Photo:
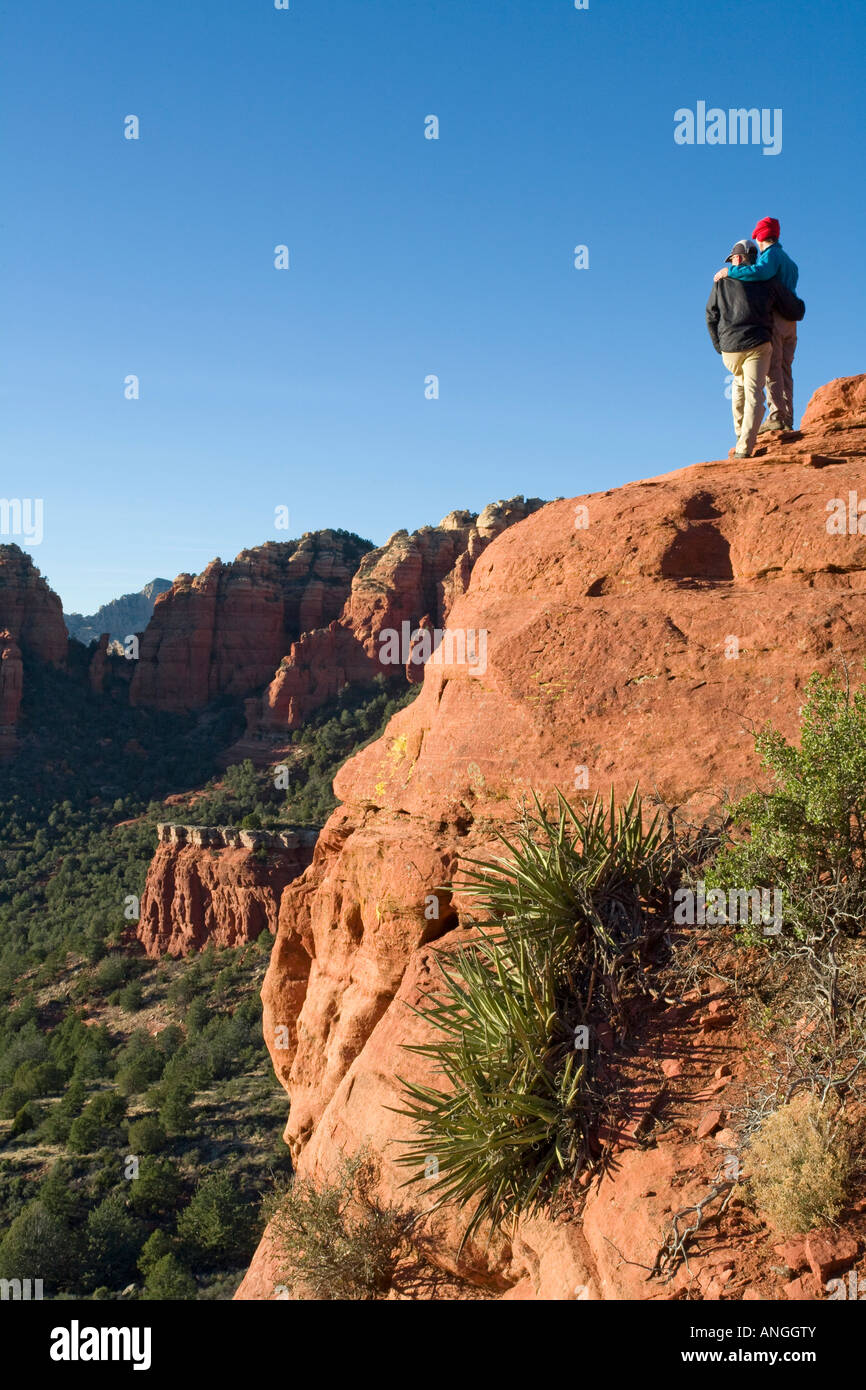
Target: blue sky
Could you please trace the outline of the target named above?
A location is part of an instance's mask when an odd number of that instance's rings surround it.
[[[571,0],[293,0],[287,12],[267,0],[47,0],[0,5],[4,73],[0,101],[3,279],[0,378],[0,496],[44,499],[44,540],[28,548],[69,610],[87,610],[156,576],[203,569],[209,558],[332,524],[383,542],[395,529],[437,522],[448,511],[518,494],[572,496],[725,454],[733,441],[722,366],[705,333],[704,308],[714,269],[763,214],[778,215],[808,309],[795,366],[798,416],[815,386],[863,370],[864,86],[866,7],[856,2],[593,0],[579,12]],[[707,106],[783,109],[783,152],[767,157],[760,146],[676,146],[674,110]],[[274,530],[274,508],[289,506],[290,532]],[[124,140],[124,117],[140,117],[140,140]],[[290,246],[291,269],[274,269],[276,245]],[[140,377],[140,400],[123,398],[127,375]],[[425,116],[439,117],[439,141],[424,139]],[[573,268],[575,245],[589,247],[589,269]],[[428,374],[440,377],[440,399],[424,399]]]

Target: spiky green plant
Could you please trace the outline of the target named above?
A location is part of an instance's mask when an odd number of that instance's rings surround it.
[[[598,1023],[625,1025],[624,1002],[636,962],[665,901],[675,860],[675,838],[656,816],[647,828],[636,788],[623,808],[598,798],[578,811],[559,793],[556,813],[548,814],[537,799],[514,835],[499,837],[508,853],[494,860],[468,860],[473,875],[458,887],[474,895],[480,917],[475,941],[438,960],[440,979],[417,1011],[434,1031],[434,1041],[407,1048],[428,1058],[439,1081],[428,1086],[402,1080],[405,1103],[400,1110],[415,1126],[397,1162],[412,1170],[408,1183],[421,1181],[433,1156],[439,1171],[431,1186],[438,1202],[475,1203],[463,1240],[487,1222],[492,1230],[547,1202],[560,1180],[590,1161],[592,1135],[604,1098],[596,1073]],[[576,1045],[581,1027],[588,1028],[588,1046]]]

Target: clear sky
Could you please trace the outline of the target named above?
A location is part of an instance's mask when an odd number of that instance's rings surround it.
[[[28,550],[70,610],[90,611],[114,596],[260,543],[329,525],[355,530],[374,541],[510,495],[572,496],[725,454],[733,441],[722,365],[707,336],[703,312],[715,268],[763,214],[778,215],[808,309],[795,366],[798,416],[815,386],[863,370],[866,6],[859,0],[592,0],[580,11],[571,0],[291,0],[287,11],[265,0],[8,0],[1,5],[2,357],[0,364],[0,497],[44,499],[44,539]],[[782,153],[765,156],[762,145],[676,145],[674,112],[706,107],[783,110]],[[274,247],[289,246],[290,269],[274,269]],[[274,530],[277,506],[290,508],[290,531]],[[139,117],[140,139],[123,138],[126,116]],[[574,269],[574,246],[588,246],[589,268]],[[124,399],[128,375],[140,378],[140,399]],[[439,376],[439,400],[425,399],[425,378]],[[425,139],[427,116],[439,117],[439,140]]]

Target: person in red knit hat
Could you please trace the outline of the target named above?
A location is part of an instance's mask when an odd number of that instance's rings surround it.
[[[793,429],[794,418],[792,366],[797,344],[797,323],[784,318],[776,309],[773,318],[772,354],[767,374],[766,389],[768,413],[758,432]],[[728,276],[748,284],[777,278],[793,294],[797,288],[799,273],[797,265],[784,251],[780,243],[780,224],[777,218],[764,217],[756,225],[751,237],[758,243],[760,253],[754,264],[721,269],[714,277],[716,282]]]

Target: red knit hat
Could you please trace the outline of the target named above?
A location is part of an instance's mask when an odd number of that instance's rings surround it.
[[[780,222],[775,218],[769,217],[765,217],[758,222],[752,234],[753,239],[757,241],[777,240],[780,235]]]

